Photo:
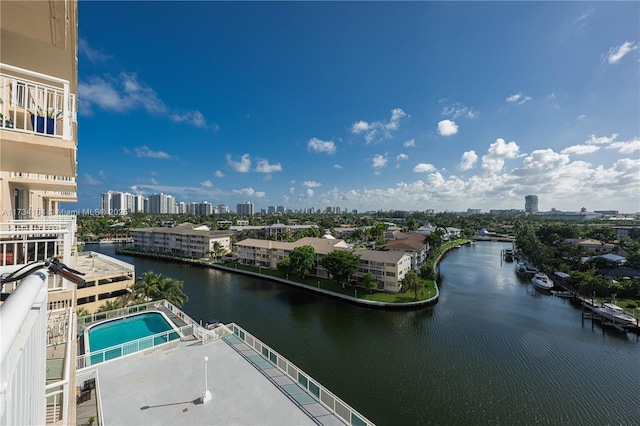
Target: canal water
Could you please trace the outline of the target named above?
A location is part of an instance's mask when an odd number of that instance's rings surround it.
[[[511,244],[491,242],[480,242],[451,251],[441,263],[441,299],[434,307],[412,311],[383,311],[359,307],[258,279],[206,269],[124,256],[116,256],[135,265],[137,276],[149,270],[182,280],[189,300],[183,308],[193,319],[205,321],[215,318],[225,322],[236,322],[294,363],[377,425],[573,424],[577,425],[638,424],[640,417],[640,343],[635,335],[606,332],[587,321],[582,325],[580,311],[567,300],[538,293],[527,280],[516,276],[513,263],[501,262],[501,251]],[[114,255],[114,246],[102,245],[85,248]]]

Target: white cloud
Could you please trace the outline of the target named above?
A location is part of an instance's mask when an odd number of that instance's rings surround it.
[[[342,168],[344,167],[339,164],[334,164],[333,168],[338,169],[344,169]]]
[[[282,171],[282,167],[280,163],[274,164],[269,164],[268,160],[259,160],[256,167],[255,171],[261,173],[269,173],[278,172]]]
[[[582,114],[578,116],[577,119],[578,120],[582,120],[587,117],[585,114]]]
[[[291,194],[295,193],[295,189],[296,191],[295,187],[290,187],[289,189],[289,193]]]
[[[78,50],[80,54],[85,56],[89,61],[93,63],[97,63],[104,62],[112,58],[112,56],[104,53],[97,49],[92,48],[89,44],[86,39],[80,38],[78,41]]]
[[[478,157],[474,150],[464,152],[458,165],[458,169],[462,171],[466,171],[467,170],[472,169],[477,161]]]
[[[204,187],[209,188],[213,187],[213,183],[209,180],[206,180],[200,183]]]
[[[136,73],[121,72],[117,77],[106,75],[102,77],[96,76],[91,76],[86,80],[78,83],[79,112],[84,115],[92,115],[94,107],[113,112],[124,113],[141,108],[151,115],[165,116],[176,122],[184,122],[200,128],[206,128],[207,124],[204,115],[199,111],[195,110],[184,112],[172,111],[159,97],[156,91],[139,80]]]
[[[409,147],[415,147],[415,140],[413,139],[411,139],[403,143],[403,146],[408,148]]]
[[[426,163],[419,163],[413,168],[413,172],[418,173],[426,173],[435,171],[437,169],[432,164]]]
[[[459,103],[455,103],[450,106],[445,106],[442,111],[442,115],[448,116],[452,116],[453,121],[454,120],[460,117],[472,119],[477,117],[478,113],[472,109]]]
[[[175,122],[185,122],[193,125],[193,126],[202,128],[207,126],[207,124],[203,114],[198,111],[187,111],[189,112],[178,113],[174,113],[170,114],[170,119]]]
[[[171,159],[171,155],[163,151],[152,151],[148,146],[144,145],[140,147],[135,147],[136,157],[145,158],[167,159]]]
[[[385,124],[385,128],[388,130],[397,130],[399,125],[399,121],[403,118],[407,116],[407,115],[403,110],[399,108],[396,108],[392,110],[392,112],[391,119]]]
[[[308,142],[307,146],[309,151],[320,152],[324,152],[330,154],[336,153],[336,146],[334,142],[330,141],[323,141],[317,138],[311,138]]]
[[[230,154],[226,154],[226,158],[227,162],[230,167],[237,172],[246,173],[250,171],[251,162],[249,153],[247,153],[241,157],[241,159],[239,162],[233,161]]]
[[[403,153],[401,153],[396,157],[396,161],[404,161],[409,159],[409,156]]]
[[[314,195],[314,191],[311,189],[307,189],[306,192],[306,197],[308,198],[312,198]]]
[[[369,144],[375,140],[379,136],[384,139],[388,139],[392,137],[391,132],[398,129],[402,119],[409,116],[400,108],[391,109],[391,116],[388,122],[381,121],[369,122],[360,120],[351,125],[350,130],[352,134],[360,134],[364,133],[366,143]]]
[[[640,185],[640,159],[621,158],[610,167],[581,161],[570,161],[569,155],[555,152],[549,149],[536,151],[522,156],[514,144],[502,142],[489,149],[491,155],[499,157],[515,157],[513,168],[492,174],[482,173],[463,179],[456,176],[447,176],[441,171],[434,170],[425,175],[424,179],[407,182],[398,182],[392,185],[379,187],[333,189],[315,195],[317,201],[323,205],[347,205],[362,210],[415,210],[428,206],[439,211],[456,211],[469,209],[469,200],[473,200],[473,205],[487,210],[491,208],[524,208],[524,195],[538,194],[542,211],[549,210],[553,207],[567,211],[577,211],[583,206],[591,210],[607,205],[628,213],[638,211],[638,189]]]
[[[582,28],[586,23],[588,18],[592,15],[595,10],[596,9],[592,7],[588,7],[590,8],[574,21],[574,22],[578,27],[578,29]]]
[[[623,57],[632,51],[636,50],[639,46],[637,42],[631,42],[627,41],[619,46],[610,48],[609,52],[606,56],[606,61],[610,64],[615,64],[619,62]]]
[[[637,138],[629,141],[619,142],[614,142],[605,148],[610,149],[618,150],[619,153],[624,154],[629,154],[636,151],[640,151],[640,138]]]
[[[458,131],[458,126],[454,121],[450,120],[446,119],[448,120],[443,120],[438,123],[438,132],[443,136],[450,136],[456,134]]]
[[[507,103],[508,102],[516,102],[519,104],[523,104],[531,100],[532,98],[528,96],[525,96],[521,93],[517,93],[506,98]]]
[[[583,155],[595,152],[601,149],[595,145],[586,145],[582,144],[578,145],[571,146],[566,148],[561,151],[562,154],[570,154]]]
[[[388,160],[388,158],[383,155],[378,154],[373,157],[371,161],[372,163],[372,167],[375,168],[382,168],[386,167]]]
[[[102,184],[103,182],[102,180],[94,178],[92,175],[88,174],[84,174],[83,177],[83,183],[90,186],[98,186]]]
[[[586,144],[593,145],[611,144],[619,135],[614,133],[609,137],[604,136],[600,137],[596,137],[594,134],[590,135],[588,141],[587,139]]]
[[[363,121],[360,121],[353,123],[351,127],[351,132],[354,134],[359,134],[368,131],[371,127],[368,122]]]
[[[302,185],[307,187],[309,188],[313,188],[321,186],[321,183],[319,183],[315,181],[304,181]]]
[[[223,172],[219,170],[216,170],[214,174],[216,177],[221,178],[225,176]]]
[[[514,141],[507,143],[502,138],[498,138],[495,142],[491,144],[488,150],[488,153],[482,157],[482,171],[488,174],[495,174],[501,171],[505,163],[505,159],[518,157],[519,147]]]
[[[265,192],[261,191],[256,191],[252,188],[250,187],[248,188],[244,188],[237,190],[232,190],[232,192],[236,194],[240,194],[248,197],[261,198],[262,198],[266,195]]]

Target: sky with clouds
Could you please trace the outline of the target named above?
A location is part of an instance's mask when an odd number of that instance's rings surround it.
[[[248,200],[259,210],[272,204],[294,208],[338,206],[352,210],[409,210],[524,209],[524,195],[538,194],[540,210],[640,210],[640,2],[96,2],[80,1],[79,6],[79,52],[78,203],[67,208],[99,209],[101,193],[110,190],[148,195],[161,192],[175,196],[178,201],[234,205]]]

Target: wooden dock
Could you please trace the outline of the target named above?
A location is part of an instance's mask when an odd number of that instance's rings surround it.
[[[631,322],[623,321],[616,322],[615,319],[610,319],[599,313],[595,308],[601,307],[600,305],[592,299],[581,296],[576,296],[576,299],[580,301],[582,308],[582,324],[586,320],[591,320],[592,329],[593,329],[596,321],[600,323],[604,335],[605,328],[611,328],[621,332],[633,332],[640,335],[640,320],[636,315],[635,324]]]

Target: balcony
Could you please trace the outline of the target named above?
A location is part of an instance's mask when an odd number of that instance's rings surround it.
[[[62,256],[65,263],[73,267],[73,255],[75,240],[75,216],[50,216],[36,220],[17,220],[0,223],[0,272],[5,273],[14,271],[25,265],[33,262],[45,260],[53,255]]]
[[[0,137],[3,142],[1,146],[2,170],[29,173],[43,173],[60,176],[75,176],[76,168],[76,145],[74,131],[76,120],[76,96],[70,92],[70,83],[66,80],[5,64],[0,64]]]
[[[49,198],[56,198],[56,196],[64,196],[65,201],[70,196],[76,197],[76,181],[75,177],[51,175],[45,174],[15,172],[10,172],[8,182],[18,184],[22,187],[27,187],[31,190],[45,191],[45,196]]]

